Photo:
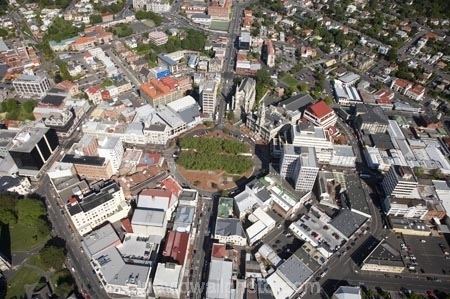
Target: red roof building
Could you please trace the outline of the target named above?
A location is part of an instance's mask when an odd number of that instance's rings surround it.
[[[413,86],[411,88],[405,92],[405,95],[410,98],[416,100],[421,100],[423,97],[425,93],[425,87],[421,85],[417,84]]]
[[[311,105],[305,110],[304,114],[304,118],[312,122],[315,126],[319,126],[327,129],[335,125],[337,121],[337,116],[333,110],[322,100]]]
[[[412,99],[417,100],[421,100],[423,97],[425,93],[425,88],[421,85],[418,84],[414,85],[410,81],[402,79],[396,78],[398,79],[393,80],[391,85],[391,89],[393,89],[393,90],[401,93]]]
[[[214,243],[212,249],[212,257],[222,259],[220,258],[225,258],[228,254],[226,248],[226,244]]]
[[[103,90],[101,93],[102,100],[105,101],[110,101],[112,98],[109,91],[107,90]]]
[[[165,247],[163,251],[163,256],[170,259],[173,262],[175,262],[180,265],[184,264],[186,257],[189,240],[189,234],[185,232],[170,231],[166,240]]]
[[[95,104],[99,104],[102,100],[102,96],[100,88],[100,86],[96,85],[94,86],[92,86],[85,90],[89,100],[93,102]]]
[[[121,220],[121,226],[123,230],[127,233],[133,233],[133,231],[131,223],[129,219],[127,218],[125,218]]]
[[[57,88],[63,90],[73,96],[79,93],[78,84],[67,80],[64,80],[56,85]]]
[[[168,177],[161,182],[163,186],[164,189],[166,189],[176,196],[178,197],[181,193],[182,192],[182,188],[178,183],[178,182],[171,177]]]
[[[381,106],[392,106],[392,101],[394,97],[394,93],[391,91],[387,89],[381,89],[374,94],[375,95],[376,103]]]
[[[401,93],[405,93],[406,91],[412,87],[412,83],[410,81],[403,79],[398,78],[394,80],[393,80],[391,85],[391,89],[393,89],[393,90]]]
[[[153,106],[157,106],[161,104],[166,104],[182,97],[185,90],[179,87],[180,85],[178,80],[171,77],[167,77],[159,80],[157,79],[151,79],[150,81],[143,83],[140,87],[141,95],[149,101]]]

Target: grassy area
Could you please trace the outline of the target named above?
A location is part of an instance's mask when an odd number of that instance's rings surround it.
[[[74,281],[69,270],[67,269],[62,269],[53,273],[51,277],[51,281],[53,288],[54,286],[54,291],[58,298],[66,298],[73,289],[74,285]]]
[[[297,86],[298,82],[293,76],[289,74],[285,74],[282,78],[281,76],[281,81],[288,85],[289,87],[293,89],[297,89]]]
[[[227,21],[220,21],[214,20],[216,21],[212,21],[211,24],[210,29],[215,30],[223,31],[227,31],[229,27],[229,22]]]
[[[157,26],[161,25],[163,18],[161,15],[154,13],[150,11],[137,11],[135,15],[138,20],[150,20],[154,22]]]
[[[1,103],[0,108],[0,119],[17,120],[21,121],[30,120],[34,120],[33,110],[36,104],[36,101],[31,100],[24,102],[19,102],[14,99],[7,99]]]
[[[125,24],[118,24],[120,25],[116,25],[113,29],[113,32],[116,36],[121,37],[125,37],[129,36],[133,34],[133,30],[132,29],[129,25]]]
[[[18,270],[9,281],[8,285],[7,298],[20,298],[25,292],[25,285],[32,285],[39,282],[41,278],[47,270],[45,265],[42,262],[39,255],[35,255],[30,258],[27,263],[22,266]],[[69,270],[63,268],[50,273],[50,282],[53,289],[58,298],[66,298],[74,288],[74,281]],[[31,267],[27,265],[31,265],[42,269],[42,272],[35,268]]]
[[[242,174],[249,170],[253,165],[251,157],[240,155],[248,151],[247,145],[237,141],[220,138],[204,137],[187,137],[180,140],[179,144],[180,144],[182,151],[176,162],[187,169],[194,170],[201,170],[224,171],[229,174]]]
[[[5,225],[9,225],[9,233],[11,245],[11,251],[27,251],[31,249],[35,246],[48,240],[50,233],[50,228],[46,218],[46,211],[42,202],[35,199],[19,199],[6,195],[2,195],[0,198],[0,222]]]
[[[37,270],[23,265],[12,277],[8,283],[8,287],[7,294],[6,298],[20,298],[24,297],[25,291],[25,286],[31,284],[37,283],[41,277],[41,273]]]
[[[45,243],[49,238],[49,233],[48,229],[44,229],[39,226],[29,226],[25,224],[19,223],[14,224],[10,224],[11,240],[11,251],[26,251],[38,245]]]
[[[46,269],[46,267],[42,261],[39,254],[38,254],[31,257],[27,260],[27,264],[35,266],[42,269]]]

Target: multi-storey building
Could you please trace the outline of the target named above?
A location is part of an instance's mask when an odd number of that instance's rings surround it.
[[[382,108],[380,107],[375,107],[370,109],[365,113],[358,115],[355,121],[355,124],[358,129],[366,134],[386,133],[389,125],[389,121]]]
[[[46,91],[50,89],[50,83],[48,79],[45,75],[33,75],[23,74],[13,81],[13,85],[16,92],[20,95],[24,97],[30,97],[35,96],[42,97],[45,95]]]
[[[168,38],[167,34],[161,31],[153,31],[148,34],[149,40],[149,41],[158,46],[160,46],[166,44],[168,40]]]
[[[242,31],[239,37],[239,49],[242,50],[249,50],[251,45],[251,36],[250,32],[246,31]]]
[[[66,208],[74,226],[80,235],[84,235],[92,231],[96,227],[108,221],[113,222],[117,221],[127,216],[130,207],[126,201],[124,195],[122,188],[114,181],[106,181],[103,185],[97,186],[91,186],[92,190],[86,194],[74,195],[67,200]]]
[[[151,79],[147,82],[142,84],[140,87],[141,95],[145,98],[155,107],[166,104],[181,98],[186,90],[182,89],[177,79],[170,77],[166,77],[161,79]]]
[[[116,137],[101,137],[98,142],[99,146],[97,150],[99,156],[108,159],[111,163],[111,165],[114,173],[118,172],[121,164],[122,158],[124,153],[124,149],[123,144],[120,138]]]
[[[315,151],[313,147],[297,147],[286,143],[283,147],[283,151],[280,164],[280,175],[284,178],[292,179],[296,190],[305,191],[310,191],[313,189],[319,169],[317,165]]]
[[[337,121],[337,116],[333,110],[323,101],[319,101],[311,105],[305,110],[304,115],[305,118],[310,121],[316,126],[319,126],[327,129],[334,126]]]
[[[133,8],[136,10],[140,10],[151,11],[157,13],[164,13],[169,11],[171,6],[171,5],[169,0],[133,0]]]
[[[385,204],[386,210],[387,210],[386,214],[391,216],[409,218],[415,218],[422,219],[426,216],[428,212],[428,208],[426,205],[425,201],[420,200],[408,199],[403,199],[392,197],[394,198],[387,198]]]
[[[213,118],[215,112],[216,106],[218,87],[218,85],[216,81],[209,81],[205,82],[201,89],[200,95],[201,101],[202,112],[207,115],[211,118]]]
[[[292,140],[292,144],[295,146],[299,146],[314,147],[319,162],[324,163],[328,163],[332,160],[333,152],[333,144],[329,137],[328,133],[321,127],[317,127],[310,125],[306,125],[301,124],[292,126],[291,132]]]
[[[156,259],[159,245],[146,238],[141,238],[128,233],[122,242],[110,223],[94,231],[83,238],[82,243],[82,248],[89,259],[93,269],[106,293],[122,297],[141,298],[147,298],[151,290],[151,279],[150,275],[156,264]]]
[[[400,198],[420,198],[417,189],[418,183],[415,178],[414,174],[411,168],[407,166],[392,165],[387,173],[386,173],[382,183],[383,190],[387,196],[394,196]]]
[[[105,158],[96,156],[82,156],[71,154],[66,154],[61,161],[61,162],[73,164],[75,169],[77,173],[80,177],[95,180],[109,179],[114,174],[113,171],[111,161]]]
[[[39,174],[39,173],[55,151],[59,144],[58,138],[54,130],[44,127],[25,127],[11,140],[7,146],[9,154],[10,154],[18,168],[20,175],[29,176],[33,177]]]
[[[153,290],[155,294],[156,298],[180,298],[183,274],[183,265],[179,265],[174,263],[158,263],[153,284]]]
[[[300,147],[300,153],[296,172],[297,174],[295,182],[295,190],[305,191],[309,192],[313,189],[318,173],[319,169],[317,165],[317,160],[314,148],[310,147]]]
[[[1,158],[5,158],[8,154],[8,145],[12,139],[14,139],[18,132],[19,131],[14,130],[4,129],[0,129],[0,156]]]
[[[280,161],[280,176],[284,178],[293,178],[297,175],[295,173],[299,156],[298,149],[300,148],[290,145],[284,145],[283,148],[282,155]]]

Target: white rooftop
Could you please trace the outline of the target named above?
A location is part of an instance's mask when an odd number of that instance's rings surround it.
[[[135,210],[131,221],[132,225],[144,225],[162,227],[164,221],[165,213],[166,212],[157,210],[139,209],[140,208],[136,209]]]
[[[178,288],[182,267],[183,266],[173,263],[158,263],[153,284],[155,286],[162,286],[175,289]]]

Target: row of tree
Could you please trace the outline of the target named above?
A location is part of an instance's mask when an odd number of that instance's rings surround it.
[[[35,100],[31,100],[20,102],[14,99],[8,99],[3,101],[0,105],[0,113],[6,113],[5,118],[11,120],[18,120],[22,121],[27,120],[33,120],[34,118],[33,111],[36,104]]]
[[[242,174],[249,170],[252,166],[252,162],[251,158],[244,156],[233,155],[227,154],[213,153],[203,152],[201,153],[197,152],[190,151],[186,152],[182,152],[178,158],[177,161],[180,165],[187,169],[194,170],[221,170],[227,173],[232,174]]]
[[[246,144],[233,140],[223,139],[204,137],[185,137],[179,141],[179,144],[182,149],[188,149],[193,150],[199,153],[218,154],[223,153],[235,155],[241,153],[247,152],[248,148]]]
[[[160,15],[150,11],[138,11],[135,13],[135,17],[139,20],[148,19],[146,20],[151,20],[154,22],[155,26],[160,26],[163,20],[163,17]]]

